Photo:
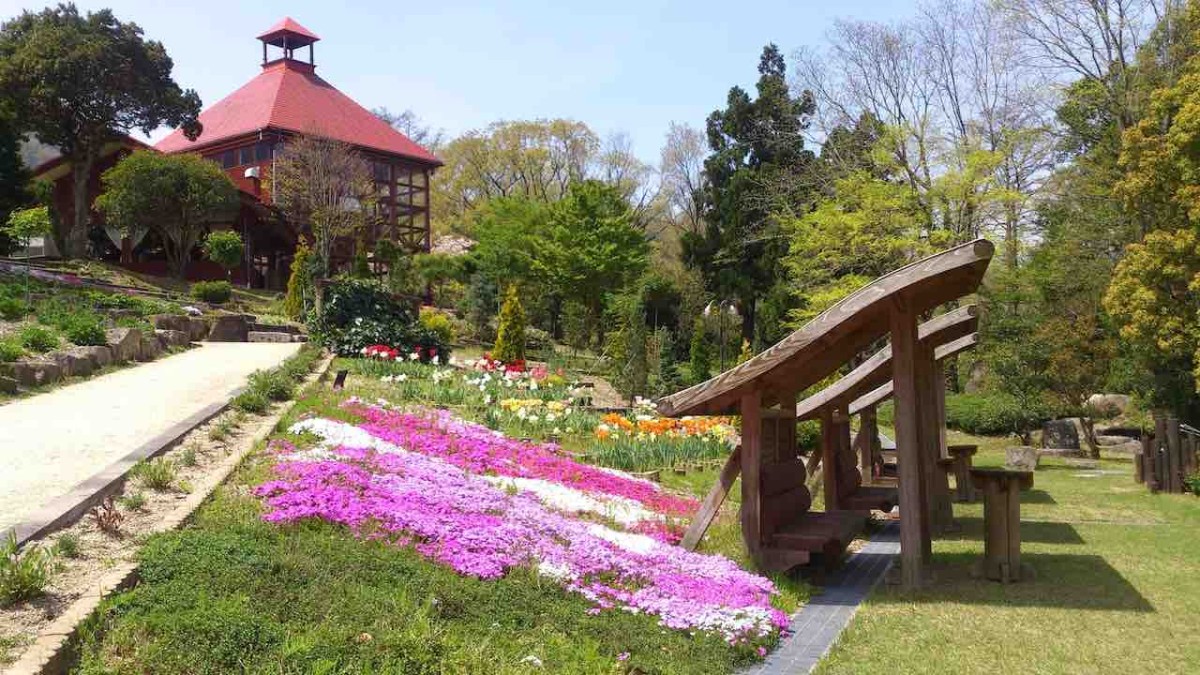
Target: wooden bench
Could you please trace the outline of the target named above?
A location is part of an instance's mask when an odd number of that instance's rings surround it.
[[[873,510],[889,512],[898,504],[898,489],[894,487],[872,486],[864,486],[861,472],[857,465],[855,453],[849,444],[844,444],[839,449],[838,465],[839,505],[842,509],[867,514]]]
[[[812,497],[805,483],[807,473],[802,459],[791,459],[764,465],[761,481],[762,507],[761,516],[763,548],[759,556],[760,562],[767,571],[782,571],[811,561],[813,555],[821,555],[825,564],[830,565],[837,561],[854,538],[865,526],[865,517],[859,513],[848,511],[811,512]]]

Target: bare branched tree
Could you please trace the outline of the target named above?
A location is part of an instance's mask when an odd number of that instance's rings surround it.
[[[667,205],[669,222],[679,231],[698,234],[702,225],[702,204],[704,159],[708,154],[704,134],[699,130],[686,124],[671,122],[661,154],[660,173],[662,177],[662,188]]]
[[[446,141],[446,133],[444,129],[435,129],[427,124],[409,108],[400,113],[393,113],[383,106],[372,111],[375,115],[419,145],[436,154]]]
[[[345,143],[315,136],[302,136],[288,140],[277,156],[274,168],[275,202],[293,223],[311,230],[314,241],[314,251],[321,261],[324,276],[329,277],[333,250],[339,239],[355,237],[363,231],[369,221],[369,214],[373,206],[374,182],[370,163],[364,156]]]

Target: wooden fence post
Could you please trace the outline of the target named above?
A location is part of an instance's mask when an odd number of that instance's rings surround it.
[[[742,446],[741,457],[742,479],[741,487],[742,495],[741,516],[743,536],[751,556],[757,559],[761,548],[761,477],[762,449],[761,445],[762,421],[761,391],[755,390],[741,396],[740,409],[742,417]]]

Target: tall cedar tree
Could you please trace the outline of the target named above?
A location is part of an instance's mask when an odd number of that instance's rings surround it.
[[[20,154],[20,136],[10,118],[0,111],[0,223],[7,223],[11,213],[27,203],[30,197],[25,188],[28,177],[23,165]],[[0,255],[8,255],[23,244],[19,241],[4,234],[4,230],[0,227]]]
[[[701,271],[708,291],[723,299],[736,300],[740,309],[743,339],[754,341],[758,304],[782,276],[781,262],[787,251],[787,238],[771,214],[781,211],[799,210],[811,191],[804,177],[815,157],[804,146],[803,133],[816,106],[809,91],[793,98],[787,84],[785,59],[773,43],[764,48],[758,69],[757,98],[752,100],[744,90],[735,86],[729,91],[726,109],[714,111],[707,119],[707,139],[712,153],[704,162],[708,187],[704,205],[705,223],[701,233],[686,233],[681,240],[685,262]]]
[[[41,142],[56,146],[71,164],[74,183],[72,218],[60,217],[62,230],[54,235],[61,253],[74,259],[85,256],[89,224],[88,177],[104,146],[135,128],[147,134],[163,125],[182,126],[189,140],[200,136],[200,99],[193,90],[182,90],[171,77],[173,65],[161,42],[144,40],[141,28],[133,23],[122,23],[107,9],[81,15],[74,4],[62,4],[36,13],[28,11],[0,26],[0,98],[11,108],[20,131],[33,132]]]

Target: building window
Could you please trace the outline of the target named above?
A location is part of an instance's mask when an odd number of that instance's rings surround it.
[[[227,169],[236,165],[235,151],[229,150],[221,153],[219,161],[222,167]]]
[[[270,161],[272,153],[272,144],[269,142],[263,141],[258,143],[254,147],[255,153],[255,161],[260,162]]]
[[[239,149],[239,158],[238,165],[247,165],[255,163],[255,146],[248,146]]]

